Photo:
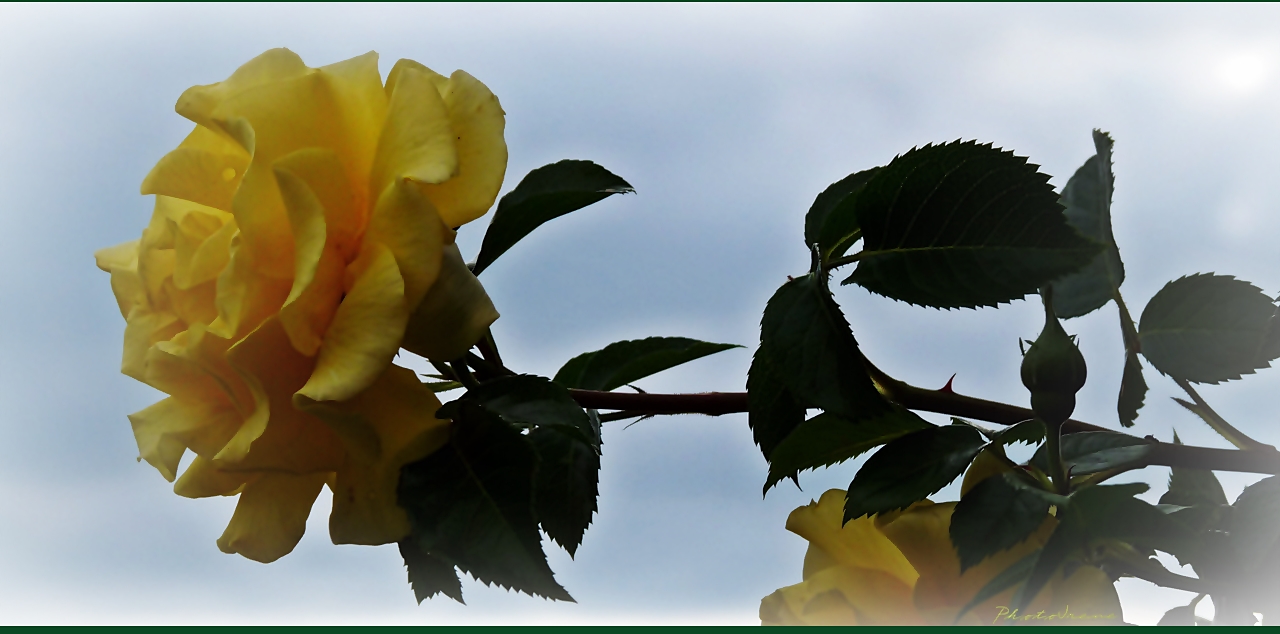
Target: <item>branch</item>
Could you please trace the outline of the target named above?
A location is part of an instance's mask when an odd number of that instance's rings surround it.
[[[748,398],[745,392],[714,392],[686,394],[621,393],[570,389],[571,396],[584,408],[627,411],[627,418],[642,415],[702,414],[714,416],[748,411]],[[893,379],[868,363],[873,378],[888,398],[909,409],[965,417],[998,424],[1010,425],[1035,417],[1030,409],[961,395],[948,390],[926,390]],[[1149,453],[1140,461],[1125,467],[1131,469],[1158,466],[1280,475],[1280,452],[1268,450],[1233,450],[1171,444],[1152,440]],[[1089,431],[1112,431],[1105,428],[1074,420],[1064,422],[1063,431],[1070,433]]]
[[[625,393],[570,389],[570,394],[582,407],[591,409],[630,410],[656,415],[673,414],[704,414],[714,416],[733,413],[748,412],[747,392],[730,393],[712,392],[692,394]]]
[[[1008,426],[1036,417],[1032,409],[961,395],[948,388],[941,390],[930,390],[914,386],[890,377],[864,357],[864,365],[875,384],[886,397],[908,409],[924,411],[974,419]],[[1063,433],[1073,433],[1085,431],[1110,431],[1104,428],[1069,418],[1063,425]]]

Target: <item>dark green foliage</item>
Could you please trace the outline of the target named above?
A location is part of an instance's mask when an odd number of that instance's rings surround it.
[[[1068,473],[1073,476],[1084,475],[1134,463],[1145,457],[1150,450],[1150,442],[1145,439],[1115,432],[1101,431],[1091,431],[1063,435],[1061,441],[1061,457]],[[1043,445],[1037,451],[1029,463],[1044,471],[1048,471],[1048,461],[1046,449]]]
[[[1257,568],[1261,558],[1275,548],[1280,540],[1280,476],[1272,476],[1246,487],[1234,503],[1229,527],[1236,563],[1244,569],[1239,572],[1249,573],[1251,568]]]
[[[1247,487],[1233,503],[1225,525],[1228,533],[1225,539],[1210,543],[1214,548],[1209,549],[1193,564],[1201,577],[1227,582],[1227,586],[1220,592],[1214,592],[1215,624],[1253,624],[1253,612],[1264,614],[1264,623],[1273,624],[1280,615],[1280,520],[1280,477],[1272,476]]]
[[[1104,539],[1115,539],[1138,544],[1144,549],[1150,547],[1173,549],[1173,544],[1185,544],[1190,537],[1184,529],[1157,508],[1133,497],[1149,488],[1144,483],[1090,486],[1073,493],[1068,504],[1059,508],[1058,516],[1059,524],[1042,550],[1026,582],[1015,595],[1013,604],[1022,611],[1048,582],[1067,558],[1093,540]]]
[[[410,538],[398,543],[399,550],[408,569],[408,579],[419,603],[440,593],[465,605],[462,595],[461,583],[454,565],[445,562],[419,549],[415,540]]]
[[[941,308],[992,306],[1024,297],[1049,282],[1086,265],[1103,248],[1069,228],[1048,178],[1024,159],[986,145],[959,141],[943,145],[926,145],[898,157],[878,172],[859,192],[854,206],[865,245],[856,270],[844,283],[856,283],[873,292],[910,303]]]
[[[580,160],[563,160],[533,170],[511,191],[500,200],[483,240],[480,252],[472,270],[477,276],[507,250],[543,223],[595,203],[613,194],[634,192],[634,188],[626,181],[593,162]]]
[[[881,417],[852,422],[833,414],[824,413],[802,423],[783,440],[769,455],[769,476],[764,487],[765,493],[781,480],[796,477],[800,471],[832,465],[852,458],[913,431],[929,428],[932,425],[908,410],[896,406]]]
[[[556,374],[553,380],[568,388],[608,391],[687,362],[742,345],[712,343],[679,337],[652,337],[647,339],[615,342],[600,350],[581,354],[568,361]]]
[[[523,427],[544,426],[565,428],[582,440],[594,445],[599,439],[599,426],[572,397],[566,388],[543,377],[532,375],[518,375],[494,379],[468,391],[463,400],[481,403],[488,411],[498,414],[509,423]],[[439,417],[452,418],[461,401],[454,401],[444,406],[439,412]]]
[[[1048,518],[1049,502],[1024,488],[1011,485],[1006,478],[1019,476],[1009,473],[988,477],[963,496],[953,512],[949,529],[951,540],[958,553],[962,572],[979,563],[988,556],[1005,550],[1026,540]]]
[[[531,375],[519,375],[494,379],[468,391],[464,397],[441,408],[439,416],[453,418],[467,402],[479,403],[489,412],[496,414],[509,424],[532,429],[527,437],[540,460],[534,484],[535,513],[543,530],[573,556],[597,507],[600,435],[600,422],[594,411],[585,411],[573,399],[565,387],[545,378]]]
[[[475,402],[464,400],[455,408],[449,443],[424,459],[403,467],[396,500],[409,516],[412,532],[406,539],[415,550],[468,573],[481,581],[543,597],[569,601],[573,599],[555,580],[544,555],[533,506],[533,484],[538,459],[533,445],[519,430]]]
[[[818,408],[854,421],[877,417],[891,410],[890,404],[876,389],[867,373],[856,341],[839,308],[818,276],[810,274],[787,281],[768,302],[762,319],[760,348],[756,355],[766,355],[775,374],[799,403],[807,408]]]
[[[1108,134],[1094,129],[1093,138],[1097,153],[1078,169],[1063,189],[1061,199],[1067,223],[1081,234],[1106,247],[1083,268],[1053,282],[1053,307],[1058,316],[1065,319],[1081,316],[1099,308],[1115,297],[1124,279],[1124,269],[1112,231],[1111,206],[1114,184],[1111,156],[1113,142]]]
[[[573,557],[597,509],[598,483],[601,456],[594,447],[583,442],[574,435],[566,434],[555,428],[540,428],[530,432],[527,437],[537,452],[539,462],[534,485],[534,497],[536,514],[542,528],[550,538],[559,544]]]
[[[1044,423],[1037,419],[1030,419],[1018,423],[1007,428],[998,434],[994,441],[1003,446],[1015,443],[1037,444],[1044,440],[1046,432]]]
[[[950,425],[942,427],[933,427],[911,433],[890,442],[870,457],[856,475],[848,490],[844,518],[845,522],[860,517],[905,508],[946,486],[964,471],[986,444],[985,440],[977,430],[967,425]]]
[[[748,421],[754,440],[767,460],[772,462],[775,449],[805,420],[806,410],[794,397],[774,370],[766,355],[757,350],[748,372],[747,384],[748,398]]]
[[[1125,427],[1132,427],[1138,415],[1139,409],[1143,406],[1148,388],[1143,375],[1141,362],[1136,351],[1127,351],[1120,390],[1117,402],[1117,409],[1120,423]]]
[[[806,246],[818,245],[818,250],[825,260],[843,255],[854,242],[859,228],[854,204],[862,187],[878,172],[879,168],[873,168],[852,174],[831,185],[816,198],[805,218],[805,236]]]
[[[1271,324],[1277,308],[1271,299],[1250,283],[1229,276],[1209,274],[1193,274],[1166,284],[1148,303],[1142,315],[1139,328],[1142,354],[1163,374],[1197,383],[1215,383],[1235,379],[1267,367],[1278,351],[1271,344]]]
[[[1227,505],[1228,501],[1220,483],[1212,471],[1179,467],[1172,467],[1167,492],[1160,498],[1159,503],[1183,506],[1211,505],[1218,506]],[[1174,444],[1182,444],[1175,431]]]
[[[914,414],[885,400],[869,378],[852,332],[819,275],[811,274],[786,282],[769,301],[762,320],[760,347],[754,356],[748,379],[749,420],[755,439],[771,466],[765,492],[783,478],[795,478],[799,471],[841,462],[910,431],[926,428],[928,424]],[[823,409],[825,413],[805,422],[805,410],[811,408]]]

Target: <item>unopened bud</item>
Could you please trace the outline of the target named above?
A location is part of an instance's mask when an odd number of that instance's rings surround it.
[[[1086,382],[1086,363],[1074,341],[1063,329],[1052,309],[1051,297],[1046,289],[1043,295],[1046,313],[1046,319],[1044,329],[1026,352],[1021,367],[1022,382],[1031,393],[1031,405],[1037,416],[1047,424],[1057,425],[1069,418],[1075,407],[1075,395]]]

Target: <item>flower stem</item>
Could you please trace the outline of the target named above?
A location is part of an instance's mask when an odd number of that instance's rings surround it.
[[[1064,468],[1061,452],[1061,445],[1062,423],[1051,424],[1046,421],[1046,448],[1050,473],[1050,478],[1058,495],[1066,495],[1070,493],[1070,483]]]

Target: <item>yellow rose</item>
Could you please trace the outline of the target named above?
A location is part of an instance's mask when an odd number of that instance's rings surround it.
[[[954,503],[935,504],[926,500],[900,512],[853,520],[841,527],[846,492],[837,489],[826,492],[819,501],[794,510],[785,527],[810,541],[804,561],[802,583],[780,589],[762,600],[759,614],[764,625],[949,625],[983,586],[1007,567],[1043,545],[1054,527],[1051,519],[1024,543],[987,559],[962,574],[948,531]],[[1102,570],[1083,565],[1065,579],[1059,572],[1024,614],[1015,615],[1009,606],[1014,589],[999,594],[963,615],[960,624],[992,624],[998,620],[1106,624],[1120,624],[1123,616],[1114,586]]]
[[[129,417],[143,458],[188,497],[239,495],[236,511],[217,545],[224,551],[268,563],[290,552],[302,536],[311,507],[324,484],[335,492],[329,530],[334,543],[379,544],[397,541],[409,532],[408,518],[396,504],[395,487],[401,466],[433,452],[447,440],[447,422],[433,418],[440,401],[411,372],[390,363],[401,347],[436,360],[451,360],[466,353],[498,315],[454,245],[454,228],[485,214],[499,191],[505,170],[504,114],[497,99],[483,84],[461,70],[446,78],[409,59],[397,62],[383,85],[375,52],[313,70],[287,49],[274,49],[254,58],[221,83],[187,89],[175,110],[197,125],[183,142],[158,162],[142,183],[142,194],[156,194],[154,215],[139,240],[98,251],[97,264],[107,272],[126,323],[122,372],[170,396]],[[179,478],[179,462],[188,448],[196,455]]]

